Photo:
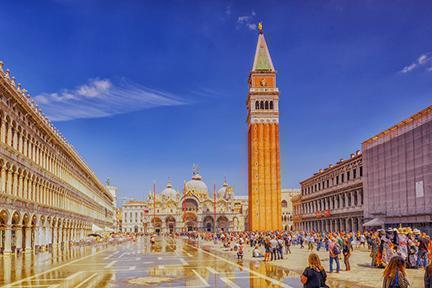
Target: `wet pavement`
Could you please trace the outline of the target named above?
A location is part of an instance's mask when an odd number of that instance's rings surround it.
[[[50,288],[65,287],[191,287],[199,288],[210,287],[278,287],[293,288],[302,287],[299,281],[298,274],[289,272],[287,269],[260,262],[245,260],[238,262],[222,253],[211,251],[205,246],[201,247],[195,242],[184,239],[159,238],[154,246],[150,244],[149,238],[140,238],[135,242],[128,242],[123,244],[94,247],[74,247],[69,249],[33,254],[26,254],[15,256],[5,256],[0,258],[0,287],[46,287]]]

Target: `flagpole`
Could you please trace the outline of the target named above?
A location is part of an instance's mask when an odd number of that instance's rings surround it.
[[[185,202],[186,192],[186,182],[184,179],[183,194],[182,204],[183,218],[183,224],[184,232],[186,232],[185,221],[186,206]]]
[[[153,217],[154,215],[153,221],[155,222],[156,212],[156,185],[154,181],[153,186],[153,193],[154,202],[153,205],[154,203],[153,207],[154,205],[153,209],[154,207]],[[154,225],[155,223],[153,223],[154,228],[156,226]]]
[[[214,232],[216,235],[216,184],[214,184],[213,199],[214,197]]]

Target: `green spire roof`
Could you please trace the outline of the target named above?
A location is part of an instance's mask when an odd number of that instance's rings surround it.
[[[267,44],[264,37],[264,35],[261,30],[258,39],[256,50],[252,71],[275,71],[274,68],[270,55]]]

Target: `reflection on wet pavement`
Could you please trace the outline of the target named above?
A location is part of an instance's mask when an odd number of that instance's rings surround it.
[[[301,287],[298,276],[283,268],[261,262],[247,261],[238,262],[214,251],[209,251],[205,246],[200,247],[194,242],[182,239],[160,238],[154,245],[150,245],[149,238],[140,238],[135,242],[130,242],[114,245],[95,247],[75,247],[65,250],[58,250],[36,254],[26,254],[15,256],[5,256],[0,259],[0,286],[5,287],[45,287],[49,288],[62,287],[185,287],[228,287],[232,288],[245,287]]]

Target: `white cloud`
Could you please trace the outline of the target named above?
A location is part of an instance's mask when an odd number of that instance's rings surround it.
[[[401,71],[403,73],[407,73],[413,70],[417,67],[417,64],[415,63],[413,63],[409,65],[404,67]]]
[[[411,64],[404,67],[403,68],[400,72],[403,73],[407,73],[412,71],[415,69],[420,68],[424,68],[428,71],[432,71],[432,52],[427,52],[427,53],[420,55],[415,62],[411,63]]]
[[[418,57],[418,63],[424,65],[422,64],[426,64],[431,58],[429,57],[425,54],[424,54]]]
[[[255,19],[256,14],[255,11],[252,11],[250,15],[239,16],[237,19],[237,28],[239,28],[242,26],[243,26],[251,30],[255,30],[257,29],[257,25]]]
[[[88,82],[73,89],[65,89],[59,92],[49,93],[42,93],[34,98],[51,121],[64,121],[83,118],[97,118],[110,116],[134,111],[161,106],[170,106],[187,104],[184,100],[170,93],[161,90],[151,89],[129,81],[123,80],[114,83],[108,79],[90,79]]]
[[[251,18],[251,16],[239,16],[237,22],[237,23],[241,24],[245,24],[249,22]]]
[[[245,25],[251,30],[256,30],[257,28],[257,24],[253,23],[253,24],[248,23],[250,24]]]

